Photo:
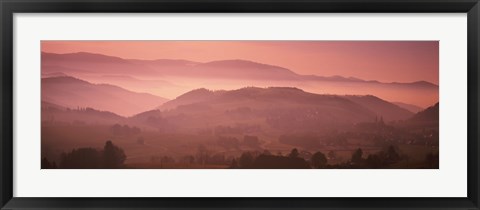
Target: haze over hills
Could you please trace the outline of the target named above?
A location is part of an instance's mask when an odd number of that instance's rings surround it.
[[[220,90],[232,90],[241,88],[247,85],[259,87],[297,87],[309,92],[323,94],[352,95],[374,95],[388,101],[398,101],[422,107],[426,107],[438,101],[438,86],[425,81],[415,81],[408,83],[384,83],[373,80],[364,80],[357,78],[345,76],[321,76],[322,70],[318,70],[318,75],[300,75],[291,70],[278,66],[237,59],[233,60],[222,60],[203,63],[185,60],[161,59],[151,60],[125,59],[117,57],[83,52],[63,54],[46,53],[42,51],[42,74],[57,74],[61,73],[96,83],[107,83],[138,92],[145,92],[170,98],[174,98],[188,91],[202,87]],[[412,94],[422,95],[422,97],[411,98]]]
[[[184,105],[192,104],[211,100],[216,96],[224,92],[225,91],[214,91],[208,90],[204,88],[199,88],[201,89],[196,89],[183,94],[177,97],[176,99],[172,100],[166,102],[160,106],[158,107],[162,110],[173,109],[179,106]]]
[[[303,77],[287,69],[282,67],[264,64],[259,63],[245,60],[238,60],[228,60],[214,61],[197,65],[193,68],[197,69],[196,76],[207,77],[233,78],[240,79],[267,80],[301,80]]]
[[[139,111],[152,109],[166,101],[167,99],[146,93],[137,93],[116,86],[105,84],[94,84],[72,77],[67,77],[57,77],[43,78],[41,91],[42,93],[42,101],[44,101],[60,105],[66,107],[75,108],[80,107],[84,108],[89,107],[104,111],[110,111],[124,116],[128,116],[139,113]]]
[[[76,108],[72,109],[48,102],[42,101],[41,103],[42,113],[41,117],[43,122],[59,122],[63,123],[84,124],[94,124],[98,125],[101,124],[105,125],[109,125],[117,123],[125,123],[127,119],[123,117],[111,112],[105,111],[101,111],[90,108]]]
[[[42,65],[45,71],[49,72],[51,67],[67,65],[76,67],[68,70],[70,71],[81,70],[87,70],[92,68],[100,70],[100,73],[125,73],[128,75],[136,75],[144,73],[157,73],[162,76],[178,76],[213,77],[241,79],[298,80],[320,80],[329,81],[383,83],[375,80],[364,80],[354,77],[332,76],[328,77],[316,75],[301,75],[297,74],[291,70],[278,66],[259,63],[251,61],[238,59],[232,60],[222,60],[203,63],[178,59],[163,59],[151,60],[125,59],[117,57],[84,52],[61,54],[42,52]],[[430,87],[436,87],[437,85],[424,81],[417,81],[409,83],[384,83],[395,85],[412,85]],[[106,65],[107,68],[98,69],[97,65]],[[125,68],[116,69],[119,65]],[[132,70],[129,72],[124,72],[124,70]]]
[[[388,102],[373,96],[348,96],[324,95],[309,93],[297,88],[279,87],[264,88],[249,87],[240,89],[228,91],[210,91],[206,89],[199,89],[191,91],[163,104],[159,109],[164,111],[165,116],[179,114],[185,117],[194,116],[198,116],[198,123],[203,123],[208,122],[215,125],[215,117],[224,114],[240,122],[250,122],[258,117],[263,118],[270,119],[272,123],[289,124],[293,124],[298,123],[298,127],[306,126],[322,125],[336,123],[344,123],[348,124],[367,121],[368,122],[372,121],[377,117],[382,117],[386,120],[403,120],[411,117],[413,113]],[[221,122],[226,120],[217,120]]]
[[[143,40],[129,41],[101,40],[54,41],[44,40],[41,44],[41,169],[181,169],[439,169],[439,130],[438,41],[287,41],[206,41],[164,41]]]
[[[400,107],[410,111],[413,113],[418,113],[418,112],[423,110],[423,108],[410,104],[399,102],[391,102],[394,104]]]
[[[363,96],[353,96],[349,95],[344,97],[369,109],[377,115],[382,117],[385,121],[399,120],[403,120],[413,116],[412,112],[399,106],[383,100],[377,97],[371,95]]]
[[[240,125],[261,126],[267,126],[273,129],[288,130],[292,131],[305,130],[317,131],[323,127],[350,125],[361,122],[372,122],[377,118],[382,118],[387,122],[395,120],[405,120],[413,116],[411,112],[373,96],[346,96],[324,95],[309,93],[297,88],[279,87],[263,88],[249,87],[230,91],[211,91],[204,88],[190,91],[160,106],[158,111],[152,108],[140,109],[135,115],[129,114],[129,118],[121,117],[113,113],[97,111],[93,109],[67,110],[51,102],[48,97],[43,98],[42,107],[45,113],[41,117],[45,120],[53,119],[73,122],[74,119],[84,122],[110,124],[121,123],[158,129],[166,129],[170,131],[195,132],[204,129],[219,126],[236,126]],[[88,89],[95,85],[68,77],[70,78],[52,78],[58,81],[44,81],[45,84],[73,81],[77,90],[82,88]],[[92,104],[84,107],[94,107],[99,110],[99,105]],[[100,90],[94,87],[87,92]],[[109,101],[113,100],[103,95],[102,97]],[[67,93],[71,93],[72,88],[67,88]],[[49,90],[54,87],[50,86]],[[93,101],[102,99],[98,98]]]
[[[438,101],[435,105],[431,106],[424,110],[419,112],[413,116],[410,120],[412,121],[421,122],[438,122],[439,120],[439,105]]]
[[[354,103],[356,106],[363,107],[364,111],[368,110],[373,118],[376,116],[382,116],[386,121],[395,120],[402,120],[413,116],[413,113],[396,105],[383,100],[377,97],[369,95],[367,96],[359,96],[349,95],[345,96],[329,95],[324,95],[309,93],[297,88],[279,87],[263,88],[249,87],[236,90],[226,91],[211,91],[204,88],[193,90],[182,95],[173,100],[167,102],[158,108],[162,110],[168,110],[187,105],[220,103],[225,104],[230,103],[236,103],[242,100],[252,100],[252,106],[257,106],[264,100],[271,104],[276,104],[272,109],[279,107],[287,101],[291,103],[306,104],[322,106],[327,102],[321,99],[335,99],[339,101],[344,101],[344,103]],[[236,104],[232,108],[239,107]]]

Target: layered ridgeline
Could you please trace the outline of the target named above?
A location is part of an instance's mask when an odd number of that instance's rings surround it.
[[[295,130],[310,129],[326,129],[334,126],[354,124],[360,122],[371,122],[380,117],[387,121],[394,121],[408,119],[413,113],[374,96],[345,96],[316,94],[307,92],[297,88],[279,87],[262,88],[248,87],[230,91],[211,91],[204,89],[199,89],[191,91],[163,104],[159,109],[163,111],[165,116],[182,116],[182,121],[190,123],[190,127],[204,126],[207,124],[212,126],[221,125],[225,122],[232,121],[242,124],[252,124],[252,122],[259,124],[266,124],[270,127],[281,129]]]
[[[54,94],[42,94],[42,156],[58,162],[62,151],[71,151],[78,148],[100,148],[107,139],[124,148],[129,167],[141,168],[227,168],[233,163],[232,158],[240,158],[245,151],[260,151],[269,150],[275,155],[291,151],[293,147],[313,152],[319,150],[339,155],[328,160],[330,164],[338,164],[349,160],[352,152],[360,148],[369,154],[380,151],[385,145],[400,145],[415,165],[399,166],[409,168],[422,167],[425,155],[438,143],[438,120],[434,115],[438,112],[438,105],[415,114],[394,104],[371,95],[362,96],[348,95],[331,95],[310,93],[297,88],[281,87],[262,88],[250,87],[233,90],[212,91],[204,88],[193,90],[181,95],[170,101],[151,104],[153,108],[138,108],[138,103],[144,106],[137,94],[118,100],[110,94],[116,94],[116,92],[102,90],[102,85],[94,84],[69,77],[55,77],[42,80],[44,84],[56,89]],[[130,115],[119,114],[114,110],[125,103],[131,103],[138,114]],[[102,101],[108,101],[111,107],[101,108]],[[75,104],[85,101],[92,103],[83,107]],[[68,81],[69,86],[58,85],[59,81]],[[92,95],[100,92],[104,95],[93,98]],[[65,104],[57,104],[53,101],[59,101]],[[207,153],[209,158],[203,159]]]
[[[411,118],[407,121],[408,124],[412,126],[427,128],[430,128],[438,130],[439,128],[439,103],[436,103],[436,104],[425,109],[417,113]]]
[[[417,113],[423,110],[425,108],[422,108],[418,106],[410,104],[399,102],[392,102],[396,105],[403,108],[408,110],[414,113]]]
[[[388,101],[398,101],[420,107],[427,107],[438,101],[438,86],[424,81],[416,81],[409,83],[387,83],[371,80],[364,80],[352,77],[309,75],[301,75],[292,70],[283,67],[243,60],[223,60],[204,63],[185,60],[158,59],[154,60],[140,60],[126,59],[98,54],[80,52],[67,54],[42,53],[42,77],[48,77],[62,75],[70,75],[96,83],[106,83],[122,87],[137,92],[147,92],[169,98],[174,98],[184,93],[199,87],[218,90],[223,89],[230,90],[244,88],[245,84],[258,87],[297,87],[308,92],[322,94],[349,95],[373,95]],[[410,97],[416,94],[423,97]],[[321,69],[317,69],[320,75]]]
[[[338,126],[349,126],[363,122],[371,122],[381,118],[386,122],[407,120],[415,115],[409,111],[372,95],[360,96],[347,95],[346,96],[317,94],[306,92],[298,88],[280,87],[261,88],[250,87],[227,91],[213,91],[202,88],[190,91],[162,104],[153,108],[137,109],[141,110],[150,110],[126,118],[115,114],[116,104],[121,104],[126,102],[109,103],[113,108],[100,108],[95,103],[104,100],[110,100],[117,99],[98,89],[89,89],[99,86],[69,78],[61,77],[44,80],[45,85],[51,85],[52,80],[72,80],[84,85],[78,85],[60,88],[53,95],[53,86],[48,87],[50,92],[43,99],[44,116],[44,120],[68,121],[74,120],[110,124],[120,123],[138,126],[148,129],[158,129],[169,132],[182,132],[195,133],[213,128],[244,125],[254,130],[259,127],[282,131],[295,131],[327,129]],[[78,103],[83,103],[84,100],[92,103],[89,109],[76,109]],[[133,107],[143,103],[134,103],[144,99],[132,99],[133,95],[125,98]],[[102,98],[86,99],[90,94],[99,91],[103,93]],[[56,100],[71,104],[69,111],[64,106],[54,105]],[[153,97],[152,103],[161,99]],[[89,90],[82,94],[83,89]],[[134,97],[146,96],[141,94]],[[60,99],[62,95],[67,97]]]
[[[167,100],[167,99],[146,93],[139,93],[127,90],[123,88],[107,84],[95,84],[69,76],[61,76],[59,77],[53,77],[43,78],[41,84],[41,93],[42,101],[72,109],[85,108],[89,107],[99,110],[112,112],[120,115],[127,116],[133,115],[145,110],[153,109]]]
[[[439,120],[439,103],[436,103],[436,104],[426,109],[419,112],[413,116],[411,120],[413,121],[422,122],[438,122]]]

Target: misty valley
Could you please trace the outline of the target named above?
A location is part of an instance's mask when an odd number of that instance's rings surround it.
[[[209,168],[213,169],[232,168],[244,169],[255,168],[297,168],[301,169],[314,168],[438,168],[438,103],[422,111],[415,113],[371,95],[362,96],[348,95],[325,95],[309,93],[297,88],[281,87],[260,88],[254,87],[246,87],[241,89],[226,91],[213,91],[202,88],[190,91],[160,105],[155,109],[136,114],[130,117],[124,117],[108,111],[102,111],[87,107],[70,108],[42,100],[42,168]],[[60,83],[77,84],[79,88],[90,83],[70,77],[43,78],[43,86]],[[118,157],[117,164],[103,165],[104,153],[107,149],[107,141],[114,146],[119,154],[112,152],[113,157]]]
[[[390,63],[382,61],[364,63],[358,61],[359,65],[371,64],[368,69],[381,69],[364,80],[344,74],[340,76],[322,76],[320,69],[329,70],[313,60],[305,60],[298,64],[298,68],[311,61],[311,71],[293,71],[284,67],[244,60],[219,60],[199,62],[187,60],[163,59],[130,59],[86,52],[64,53],[54,53],[42,52],[41,105],[41,169],[439,169],[439,114],[438,85],[421,79],[435,78],[435,74],[426,74],[407,80],[413,82],[396,82],[397,77],[406,75],[388,75],[394,82],[377,81],[375,76],[389,69]],[[251,53],[266,46],[281,47],[308,46],[301,43],[240,42],[232,45],[247,47]],[[371,45],[383,46],[381,42],[366,43],[326,43],[344,51],[344,46],[356,46],[363,49]],[[206,43],[176,42],[151,42],[165,47],[172,46],[195,48]],[[50,41],[42,43],[42,48],[49,46],[71,48],[77,41],[65,42]],[[91,46],[113,47],[124,42],[98,42]],[[385,53],[418,52],[409,50],[395,51],[385,48]],[[294,52],[276,50],[272,57]],[[410,54],[401,58],[401,63],[408,63]],[[393,43],[385,46],[405,47],[402,43]],[[407,68],[413,68],[419,62],[415,60]],[[334,62],[331,66],[341,66],[343,62]],[[326,44],[312,42],[309,46]],[[294,48],[298,50],[315,50],[308,48]],[[244,51],[232,51],[233,56]],[[293,56],[291,62],[301,58]],[[88,46],[78,42],[78,47]],[[247,54],[237,56],[248,58]],[[392,57],[390,62],[400,58]],[[407,45],[417,46],[417,42]],[[209,49],[202,46],[199,50]]]

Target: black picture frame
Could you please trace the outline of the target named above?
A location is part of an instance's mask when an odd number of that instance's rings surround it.
[[[70,208],[93,209],[278,209],[388,209],[479,209],[479,157],[480,148],[478,143],[479,131],[479,66],[479,21],[480,5],[478,0],[335,0],[181,0],[21,0],[0,0],[1,16],[1,54],[0,58],[1,70],[0,78],[1,86],[0,97],[2,101],[1,105],[0,184],[0,209],[65,209]],[[313,198],[35,198],[13,197],[13,182],[15,178],[13,174],[13,112],[15,108],[13,102],[13,17],[14,13],[131,13],[183,13],[187,12],[198,13],[207,12],[220,13],[256,13],[260,12],[273,13],[283,12],[292,13],[365,13],[467,13],[468,23],[468,150],[468,196],[464,198]]]

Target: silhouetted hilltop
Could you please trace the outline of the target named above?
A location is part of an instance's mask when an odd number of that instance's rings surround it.
[[[41,111],[42,117],[42,121],[48,123],[48,122],[61,123],[72,123],[80,125],[91,124],[112,124],[116,123],[125,122],[127,119],[112,112],[96,110],[88,107],[68,108],[55,104],[48,102],[42,101]]]
[[[66,74],[61,72],[53,72],[49,73],[42,73],[42,78],[57,77],[66,77],[70,76]]]
[[[42,59],[49,60],[61,60],[64,62],[117,62],[126,63],[128,62],[124,59],[117,57],[100,54],[83,52],[69,53],[62,54],[42,52]]]
[[[265,64],[260,63],[246,60],[236,59],[234,60],[225,60],[213,61],[202,64],[200,65],[203,66],[207,67],[224,68],[242,68],[263,69],[271,69],[284,71],[289,72],[293,74],[294,73],[285,68],[277,66]]]
[[[349,95],[344,97],[367,108],[378,115],[379,117],[383,117],[384,121],[400,120],[407,119],[413,115],[413,113],[392,103],[383,100],[377,97],[371,95],[361,96],[355,96]]]
[[[157,59],[149,60],[129,59],[85,52],[62,54],[47,53],[43,52],[41,62],[43,75],[58,73],[70,75],[90,81],[100,83],[108,83],[139,92],[159,93],[162,97],[174,98],[187,91],[201,87],[212,89],[232,89],[250,85],[260,87],[276,86],[281,87],[291,86],[317,93],[325,93],[341,95],[374,95],[388,101],[399,101],[424,107],[438,101],[438,85],[425,81],[403,82],[382,82],[374,80],[366,80],[345,75],[324,76],[320,75],[302,75],[294,69],[288,69],[274,64],[259,63],[254,61],[234,59],[213,61],[204,63],[179,59]],[[411,97],[412,94],[421,95],[425,97]]]
[[[42,73],[62,72],[68,75],[75,75],[89,73],[90,75],[117,74],[123,74],[133,76],[143,75],[144,76],[150,75],[155,71],[147,66],[135,63],[122,58],[91,53],[81,52],[75,53],[59,54],[42,52],[41,62],[42,68]]]
[[[105,84],[94,84],[72,77],[51,77],[42,79],[42,100],[48,102],[71,108],[80,108],[90,107],[96,109],[110,111],[122,115],[127,116],[135,114],[145,110],[149,110],[166,101],[167,99],[149,94],[145,93],[137,93],[116,86]]]
[[[49,110],[66,110],[66,108],[62,106],[52,103],[44,101],[41,101],[41,109],[44,110],[44,109]]]
[[[210,126],[220,125],[227,120],[239,123],[260,122],[265,122],[270,126],[277,129],[306,130],[316,129],[323,125],[328,127],[337,124],[349,124],[361,122],[372,122],[377,118],[382,117],[385,121],[406,119],[414,114],[393,104],[374,96],[344,96],[313,94],[297,88],[287,87],[272,87],[266,88],[247,87],[239,89],[226,91],[213,91],[202,88],[190,91],[160,106],[160,110],[165,110],[162,116],[165,120],[184,127],[204,127],[207,122]]]
[[[242,78],[247,79],[260,79],[279,80],[297,79],[299,75],[285,68],[271,65],[265,64],[244,60],[222,60],[220,61],[214,61],[202,64],[195,66],[195,68],[199,70],[195,73],[197,73],[201,76],[233,78],[238,79]]]
[[[190,66],[199,64],[200,63],[192,61],[180,59],[164,59],[148,60],[132,59],[128,59],[128,61],[141,64],[148,65],[152,67],[171,66]]]
[[[437,88],[439,86],[425,81],[419,81],[408,83],[400,83],[396,82],[388,83],[384,83],[373,80],[364,80],[353,77],[335,76],[307,75],[300,75],[289,69],[279,66],[238,59],[214,61],[203,63],[179,59],[157,59],[151,60],[125,59],[113,56],[84,52],[61,54],[42,52],[42,72],[50,72],[61,69],[65,71],[88,71],[93,73],[102,74],[122,73],[133,76],[155,74],[174,76],[197,77],[207,77],[231,79],[251,79],[256,80],[260,79],[279,80],[321,81],[328,82],[348,82],[375,83],[399,87],[422,88]],[[67,74],[70,72],[62,72]]]
[[[69,76],[58,76],[60,77],[55,77],[43,78],[42,81],[42,85],[58,84],[73,85],[84,85],[91,84],[86,81],[82,80],[81,80],[77,78]]]
[[[438,88],[438,85],[430,83],[431,82],[421,81],[414,81],[416,82],[406,83],[402,83],[394,82],[389,84],[400,86],[408,85],[411,88]]]
[[[414,105],[401,102],[391,102],[394,104],[398,106],[407,110],[408,110],[413,113],[417,113],[425,109],[418,106]]]
[[[281,101],[299,104],[318,104],[318,102],[333,100],[344,102],[352,104],[349,100],[344,99],[343,97],[332,95],[324,95],[309,93],[297,88],[287,87],[271,87],[267,88],[249,87],[239,89],[226,91],[222,90],[218,91],[213,91],[203,88],[190,91],[168,102],[161,106],[162,110],[166,105],[170,108],[175,108],[174,104],[177,106],[198,103],[234,103],[246,100],[250,100],[259,104],[263,102],[269,104],[264,104],[270,106],[272,102],[277,101],[281,102]]]
[[[434,121],[438,122],[439,120],[439,103],[436,103],[436,104],[416,114],[410,119],[411,121],[422,122],[434,122]]]
[[[183,105],[191,104],[201,102],[212,99],[217,95],[222,93],[224,91],[214,91],[208,90],[204,88],[199,88],[201,89],[196,89],[188,92],[177,97],[176,99],[172,100],[166,102],[159,107],[163,110],[168,109],[172,109],[177,107]]]

